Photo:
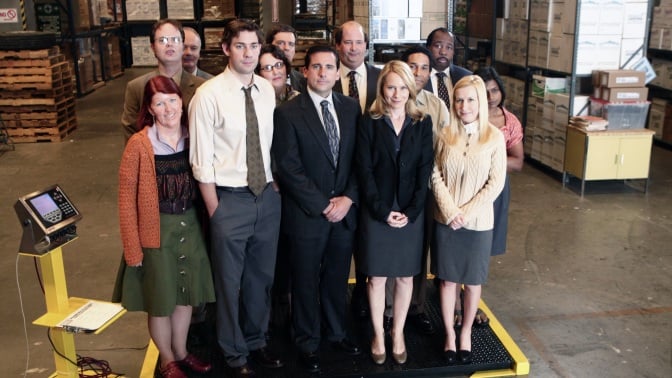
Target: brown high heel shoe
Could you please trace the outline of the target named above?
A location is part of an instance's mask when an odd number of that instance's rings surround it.
[[[401,365],[406,363],[408,357],[406,348],[404,348],[404,351],[400,353],[392,353],[392,356],[396,363]],[[393,341],[395,336],[393,332],[392,335]],[[405,343],[404,341],[404,345],[405,347]]]
[[[386,351],[383,351],[383,353],[379,354],[374,353],[373,350],[373,341],[370,354],[373,361],[376,365],[382,365],[385,363],[386,357]]]

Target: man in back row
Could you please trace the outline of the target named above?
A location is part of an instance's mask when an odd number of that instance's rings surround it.
[[[432,31],[428,36],[426,41],[426,45],[432,55],[434,61],[430,78],[424,89],[439,97],[446,105],[450,110],[450,98],[454,84],[462,78],[473,73],[466,69],[453,64],[454,50],[454,35],[443,26]]]
[[[368,43],[368,38],[361,24],[354,21],[348,21],[339,27],[334,34],[335,43],[341,63],[340,74],[340,80],[334,85],[334,91],[342,93],[357,100],[360,105],[361,113],[366,113],[376,97],[376,88],[380,69],[366,63]],[[366,283],[368,278],[358,269],[358,250],[354,248],[356,283],[352,294],[351,303],[352,310],[356,316],[363,319],[368,317],[369,311]]]
[[[282,24],[276,24],[271,29],[266,36],[266,43],[275,45],[283,51],[290,64],[293,62],[296,50],[296,33],[295,29],[288,25]],[[291,88],[300,92],[305,92],[306,80],[303,74],[297,70],[291,67],[288,67],[289,83],[290,81]]]
[[[190,27],[184,27],[185,38],[184,42],[183,65],[183,69],[187,72],[207,80],[213,77],[213,75],[200,69],[198,66],[198,62],[200,58],[200,54],[202,43],[200,36],[196,30]]]
[[[153,76],[160,75],[172,78],[179,86],[182,93],[183,102],[187,107],[196,89],[206,80],[184,72],[182,65],[182,59],[184,47],[185,32],[179,20],[164,19],[154,23],[150,36],[150,46],[157,60],[158,65],[157,69],[134,79],[129,82],[126,87],[124,101],[124,107],[121,119],[125,143],[137,131],[136,126],[139,110],[141,106],[145,85]]]

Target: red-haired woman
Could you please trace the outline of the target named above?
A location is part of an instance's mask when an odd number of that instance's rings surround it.
[[[194,206],[199,191],[188,161],[188,127],[179,86],[170,78],[158,75],[147,82],[137,124],[138,131],[129,140],[124,151],[119,172],[119,206],[120,228],[124,252],[125,267],[120,289],[122,305],[131,311],[147,311],[149,332],[160,353],[160,369],[163,376],[169,378],[186,378],[185,368],[201,373],[209,372],[211,365],[188,353],[186,344],[193,306],[215,301],[213,283],[203,235]]]

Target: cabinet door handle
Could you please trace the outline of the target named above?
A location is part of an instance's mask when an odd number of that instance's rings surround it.
[[[620,165],[623,165],[624,163],[624,154],[621,154],[620,157]]]
[[[616,165],[620,164],[619,154],[617,154],[616,153],[615,158],[614,164]]]

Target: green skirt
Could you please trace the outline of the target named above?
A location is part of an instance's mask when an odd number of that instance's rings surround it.
[[[113,302],[120,302],[128,311],[145,311],[151,316],[168,316],[172,314],[176,305],[186,305],[195,306],[215,301],[215,295],[211,269],[201,228],[198,220],[196,212],[193,208],[181,215],[160,214],[161,240],[161,248],[143,248],[143,261],[140,267],[128,267],[123,258],[118,273],[113,296]]]

